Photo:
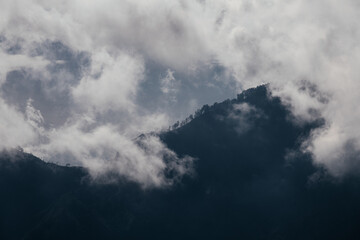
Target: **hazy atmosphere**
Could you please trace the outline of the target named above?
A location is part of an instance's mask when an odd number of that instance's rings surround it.
[[[185,165],[195,159],[179,157],[165,146],[155,135],[141,140],[150,150],[142,149],[132,141],[142,133],[165,130],[179,120],[183,120],[203,105],[234,97],[244,89],[266,83],[273,96],[279,96],[282,102],[292,111],[293,121],[300,125],[319,117],[325,118],[325,126],[315,130],[302,142],[302,151],[313,153],[315,163],[324,164],[333,175],[340,177],[348,173],[358,173],[360,165],[360,90],[359,71],[360,57],[360,27],[358,23],[360,4],[354,0],[284,1],[273,0],[213,1],[209,0],[187,1],[112,1],[83,1],[1,0],[0,5],[0,110],[0,143],[2,148],[20,147],[46,161],[85,166],[95,175],[116,169],[120,174],[146,185],[157,185],[166,184],[161,173],[166,166],[163,157],[171,155],[178,163],[175,168],[179,175],[189,170]]]
[[[360,2],[353,0],[130,0],[0,0],[0,240],[157,239],[227,239],[360,240]]]

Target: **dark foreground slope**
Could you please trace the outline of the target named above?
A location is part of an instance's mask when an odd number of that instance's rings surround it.
[[[141,190],[136,184],[121,180],[117,184],[105,185],[93,183],[82,168],[64,167],[45,163],[31,155],[18,151],[2,152],[0,162],[0,239],[209,239],[360,239],[360,180],[355,177],[346,177],[340,180],[331,178],[321,166],[316,167],[312,165],[311,157],[299,151],[301,140],[307,136],[311,130],[321,125],[321,121],[303,125],[297,125],[290,121],[290,114],[277,98],[268,98],[266,87],[262,86],[242,93],[235,99],[202,108],[191,121],[180,127],[161,134],[161,139],[178,154],[196,157],[194,176],[187,176],[170,188],[165,189]]]

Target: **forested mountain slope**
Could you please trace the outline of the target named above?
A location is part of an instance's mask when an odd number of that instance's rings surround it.
[[[314,165],[310,155],[300,152],[302,140],[308,136],[311,130],[323,125],[322,119],[306,124],[295,124],[290,113],[278,98],[271,97],[265,85],[245,91],[236,98],[209,106],[205,106],[184,124],[178,124],[171,130],[158,134],[163,142],[180,156],[188,155],[194,157],[194,172],[190,175],[186,175],[170,187],[143,190],[135,183],[119,178],[118,182],[110,184],[102,184],[92,180],[85,169],[78,167],[66,167],[44,162],[33,156],[18,150],[3,151],[0,156],[0,239],[215,239],[360,239],[360,179],[355,176],[346,176],[341,179],[336,179],[328,175],[325,169]]]

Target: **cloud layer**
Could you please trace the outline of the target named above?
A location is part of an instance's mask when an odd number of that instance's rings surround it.
[[[360,137],[360,110],[357,104],[360,100],[359,64],[360,60],[358,13],[360,6],[356,1],[346,0],[341,2],[333,0],[307,1],[293,0],[284,2],[279,0],[231,1],[163,1],[81,1],[2,0],[0,4],[0,57],[4,60],[0,64],[1,97],[0,102],[1,113],[0,139],[3,147],[20,145],[46,159],[64,159],[96,169],[116,168],[123,174],[142,183],[151,182],[156,185],[163,181],[160,173],[164,168],[163,154],[168,151],[155,137],[145,140],[158,151],[145,152],[131,141],[140,133],[161,129],[170,125],[173,108],[193,110],[199,100],[185,95],[191,93],[204,94],[203,100],[210,100],[210,89],[226,89],[236,87],[237,91],[263,83],[269,83],[274,95],[278,95],[289,107],[298,121],[307,121],[320,116],[326,120],[326,127],[313,133],[311,138],[304,142],[304,149],[313,153],[315,161],[326,165],[331,173],[339,175],[359,169]],[[160,104],[163,100],[166,107],[156,111],[147,106]],[[161,101],[154,101],[161,95]]]

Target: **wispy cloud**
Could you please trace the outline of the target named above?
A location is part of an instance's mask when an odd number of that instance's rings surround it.
[[[48,156],[52,152],[70,152],[79,161],[87,158],[94,146],[104,146],[95,150],[97,169],[109,157],[102,153],[108,149],[94,138],[107,142],[114,153],[125,149],[130,140],[142,131],[150,131],[170,125],[168,114],[164,112],[152,112],[140,108],[137,99],[140,86],[147,78],[149,61],[171,70],[163,80],[158,92],[173,93],[175,89],[172,71],[181,74],[190,72],[194,74],[214,63],[223,68],[223,76],[229,76],[224,82],[233,81],[239,90],[266,82],[270,83],[273,94],[281,97],[299,121],[307,121],[319,116],[324,117],[327,123],[326,127],[313,133],[306,143],[307,149],[313,153],[316,161],[325,164],[333,174],[340,175],[348,171],[349,161],[353,167],[360,164],[356,154],[360,149],[360,110],[357,104],[360,100],[359,64],[360,58],[358,13],[360,5],[354,0],[337,1],[333,0],[308,1],[294,0],[285,2],[276,0],[234,1],[113,1],[77,1],[5,0],[0,3],[1,58],[7,60],[0,63],[0,82],[2,90],[0,105],[3,114],[0,118],[7,127],[1,127],[0,135],[3,146],[20,145]],[[25,118],[26,100],[33,98],[32,107],[41,111],[44,121],[45,136],[37,142],[37,131]],[[147,167],[162,169],[155,161]],[[125,146],[117,145],[109,140],[123,142]],[[15,73],[20,70],[31,75]],[[217,77],[212,84],[222,80]],[[66,147],[66,141],[73,143]],[[182,87],[181,79],[176,79]]]

